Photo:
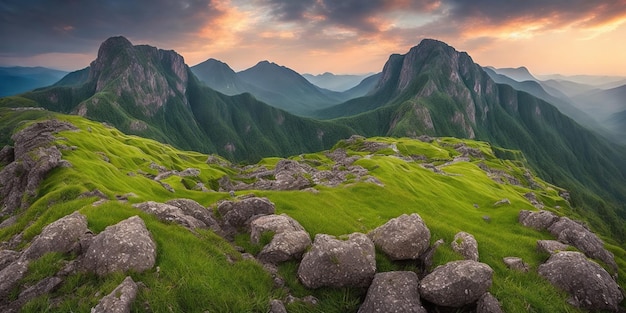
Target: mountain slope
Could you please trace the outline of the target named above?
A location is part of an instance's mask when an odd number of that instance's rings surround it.
[[[252,88],[239,79],[237,75],[227,64],[215,59],[209,59],[192,67],[191,66],[191,71],[195,74],[198,79],[206,84],[213,89],[227,95],[234,95],[246,92]]]
[[[315,85],[322,88],[327,89],[332,91],[341,92],[348,90],[355,87],[356,87],[362,80],[374,74],[358,75],[336,75],[332,73],[327,72],[318,75],[306,74],[301,75],[310,82]]]
[[[526,67],[510,68],[503,68],[485,67],[498,74],[506,76],[518,82],[531,81],[538,81],[538,79],[534,77]]]
[[[451,138],[434,138],[430,143],[404,138],[353,139],[340,142],[330,151],[294,156],[290,161],[323,171],[340,167],[335,157],[344,153],[359,167],[378,180],[380,184],[350,178],[335,187],[313,184],[312,189],[299,191],[249,190],[236,191],[235,198],[212,183],[227,177],[234,182],[253,182],[269,176],[253,176],[249,174],[274,171],[281,159],[269,158],[245,168],[234,165],[219,157],[178,150],[154,141],[124,134],[113,128],[75,116],[65,116],[48,112],[48,117],[73,124],[78,129],[58,133],[53,143],[72,166],[57,168],[49,173],[32,199],[32,204],[17,213],[13,226],[0,228],[0,241],[21,244],[13,249],[20,252],[26,249],[45,226],[74,211],[84,214],[94,235],[124,219],[138,214],[156,241],[157,258],[153,268],[144,272],[116,273],[99,277],[79,272],[65,273],[56,289],[23,304],[26,311],[88,311],[128,275],[144,284],[132,305],[132,311],[166,312],[170,311],[267,312],[270,299],[287,300],[294,297],[316,296],[318,305],[311,305],[298,301],[287,305],[289,312],[357,312],[367,288],[323,288],[312,290],[304,288],[297,278],[297,260],[279,264],[277,274],[284,282],[286,288],[276,287],[273,277],[258,262],[244,258],[241,251],[257,255],[261,248],[251,243],[249,234],[239,234],[232,244],[210,230],[197,228],[191,231],[173,221],[162,222],[154,215],[142,211],[132,205],[146,201],[164,202],[180,198],[196,200],[203,209],[215,210],[221,201],[239,201],[250,193],[267,198],[275,205],[277,214],[287,214],[299,222],[313,238],[316,234],[344,235],[354,232],[367,232],[402,214],[418,213],[430,229],[432,242],[442,237],[445,242],[434,253],[432,268],[463,257],[449,246],[458,231],[470,232],[478,242],[481,261],[494,269],[493,284],[489,290],[503,306],[504,311],[585,312],[569,305],[565,295],[538,275],[536,269],[548,257],[536,250],[537,240],[553,239],[550,234],[522,226],[518,221],[519,210],[536,210],[525,194],[533,192],[546,210],[577,218],[566,200],[559,196],[561,189],[529,174],[521,152],[508,150],[508,160],[496,157],[500,148],[481,142]],[[30,285],[54,275],[76,258],[73,254],[52,253],[34,262],[27,270],[22,284],[15,289],[16,296]],[[375,254],[378,271],[408,270],[423,274],[413,263],[392,261],[379,251]],[[626,250],[613,240],[605,238],[607,248],[613,252],[620,267],[619,284],[625,286]],[[508,256],[518,256],[528,263],[531,270],[526,273],[508,269],[501,260]],[[2,108],[0,117],[16,121],[32,119],[31,111],[15,111]],[[163,170],[181,172],[188,168],[197,169],[196,175],[181,177],[176,175],[156,177]],[[218,191],[194,190],[189,182],[200,182]],[[494,205],[504,198],[509,199],[510,205]],[[168,184],[174,191],[168,191],[162,183]]]
[[[72,113],[113,124],[122,131],[155,139],[185,149],[206,152],[217,152],[234,160],[257,160],[263,156],[286,155],[303,151],[315,151],[330,147],[338,140],[350,136],[353,132],[346,127],[327,122],[319,122],[300,118],[260,102],[248,94],[230,97],[202,85],[185,64],[181,56],[173,51],[167,51],[148,46],[134,46],[124,37],[113,37],[104,42],[100,47],[97,58],[87,70],[71,73],[56,86],[1,100],[1,106],[22,106],[29,99],[50,110],[66,113]]]
[[[45,87],[53,84],[67,74],[67,72],[41,67],[0,67],[0,97],[14,95],[42,87]]]

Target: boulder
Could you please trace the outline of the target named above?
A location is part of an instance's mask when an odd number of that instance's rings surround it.
[[[204,223],[209,229],[213,230],[216,234],[221,234],[222,230],[217,221],[214,217],[212,211],[206,208],[195,201],[190,199],[179,199],[172,199],[164,203],[170,205],[177,207],[183,211],[183,213],[196,219]]]
[[[520,258],[518,257],[505,257],[504,256],[503,261],[508,268],[511,269],[523,272],[528,272],[529,270],[529,265]]]
[[[612,268],[613,272],[617,273],[618,268],[612,253],[605,249],[603,241],[596,235],[580,224],[566,217],[562,217],[547,229],[555,236],[560,242],[572,245],[589,257],[603,262]]]
[[[368,287],[376,272],[375,248],[373,243],[366,235],[359,233],[353,233],[348,236],[347,240],[339,239],[333,236],[322,234],[316,235],[314,242],[310,250],[305,253],[298,269],[298,277],[305,287],[309,288],[330,287]]]
[[[430,232],[424,222],[418,214],[414,213],[410,215],[404,214],[396,218],[391,219],[386,223],[375,229],[368,234],[376,246],[380,248],[383,252],[393,260],[417,259],[428,249],[430,241]]]
[[[0,303],[3,303],[4,301],[8,301],[8,294],[19,282],[24,276],[28,269],[29,260],[24,260],[18,259],[10,264],[0,271]]]
[[[34,196],[39,185],[49,171],[64,164],[61,159],[62,155],[58,148],[52,144],[55,138],[52,134],[66,130],[77,129],[72,124],[53,119],[35,123],[16,133],[11,137],[15,144],[13,150],[13,162],[4,167],[0,172],[0,216],[9,215],[19,208],[24,208],[29,205],[29,198]]]
[[[15,261],[20,257],[20,253],[16,251],[10,250],[0,250],[0,270],[2,270],[9,265]]]
[[[285,214],[277,215],[272,214],[260,217],[251,222],[250,226],[251,234],[251,241],[257,245],[261,236],[264,232],[272,232],[275,234],[279,234],[284,232],[301,231],[305,230],[297,221]]]
[[[567,245],[555,240],[538,240],[537,243],[537,249],[539,252],[543,252],[551,254],[554,254],[561,251],[565,251],[571,246]]]
[[[115,272],[125,272],[131,270],[137,272],[141,272],[153,267],[156,259],[156,245],[150,233],[147,229],[142,219],[138,216],[134,216],[108,227],[102,232],[94,237],[88,249],[82,259],[82,268],[87,271],[95,273],[102,276]]]
[[[60,286],[64,279],[56,276],[51,277],[47,277],[43,279],[36,284],[29,287],[20,293],[17,300],[11,303],[11,307],[18,309],[31,300],[35,298],[52,292]]]
[[[311,244],[311,240],[309,234],[303,230],[298,231],[293,231],[283,232],[275,234],[270,243],[266,245],[258,255],[257,257],[260,261],[275,264],[292,259],[299,259],[305,251]]]
[[[138,286],[129,275],[127,276],[122,283],[115,288],[111,293],[101,299],[95,307],[91,309],[91,313],[131,313],[131,306],[136,297],[138,290]]]
[[[272,299],[271,301],[270,299],[270,309],[269,313],[287,313],[287,311],[282,301],[276,299]]]
[[[0,167],[4,166],[14,161],[14,150],[12,146],[6,145],[0,150]]]
[[[477,261],[479,260],[478,245],[473,235],[465,232],[460,232],[455,235],[454,239],[451,244],[452,249],[456,252],[462,255],[466,260],[470,260]]]
[[[481,296],[477,302],[476,309],[476,313],[504,313],[499,302],[491,293],[487,292],[482,296]]]
[[[89,231],[87,227],[87,220],[85,216],[77,211],[76,211],[44,227],[41,233],[33,239],[32,243],[23,253],[22,258],[31,260],[36,259],[49,252],[54,252],[67,253],[75,249],[81,237]]]
[[[190,215],[188,215],[181,209],[175,206],[167,204],[150,201],[141,203],[135,204],[133,206],[143,211],[154,215],[161,220],[167,222],[176,223],[190,229],[201,228],[207,228],[207,225],[201,221]]]
[[[518,220],[522,225],[538,230],[545,230],[549,227],[560,218],[557,215],[549,211],[541,210],[534,212],[526,210],[522,210],[519,214]]]
[[[358,310],[359,313],[390,312],[427,313],[421,303],[418,291],[418,277],[414,272],[406,271],[399,271],[395,272],[386,272],[376,274],[368,290],[365,300]]]
[[[486,264],[470,260],[463,260],[450,262],[436,268],[422,279],[419,285],[419,292],[422,298],[430,302],[440,306],[453,307],[461,307],[475,302],[486,293],[492,283],[493,270]]]
[[[310,168],[308,165],[304,165],[294,160],[282,159],[277,164],[274,171],[275,178],[270,189],[275,190],[299,190],[307,188],[313,185],[309,179],[304,176],[308,173]]]
[[[251,197],[236,202],[230,201],[223,201],[218,206],[218,212],[220,213],[221,217],[225,224],[234,227],[244,227],[250,224],[250,220],[253,216],[275,214],[275,205],[266,198],[255,197]]]
[[[591,310],[606,310],[616,312],[619,310],[619,304],[624,298],[619,286],[612,278],[610,274],[595,262],[591,261],[583,254],[579,252],[567,251],[563,251],[552,255],[544,264],[540,265],[538,270],[539,274],[549,280],[553,285],[564,290],[569,293],[571,297],[569,302],[575,306]]]

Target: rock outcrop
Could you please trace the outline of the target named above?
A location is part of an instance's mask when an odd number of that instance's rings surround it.
[[[101,299],[95,307],[91,309],[91,313],[131,313],[131,306],[136,297],[138,290],[138,286],[129,275],[121,284],[114,289],[111,293]]]
[[[422,298],[436,305],[450,307],[461,307],[476,302],[480,297],[484,295],[491,286],[492,282],[493,270],[488,265],[474,261],[468,260],[454,261],[438,267],[420,281],[419,288],[419,292]]]
[[[358,310],[359,313],[392,312],[423,313],[427,313],[422,305],[418,291],[418,277],[414,272],[402,271],[396,272],[386,272],[376,274],[368,290],[365,300]]]
[[[172,205],[150,201],[145,202],[133,205],[135,207],[147,213],[153,214],[163,221],[166,222],[176,223],[190,229],[201,228],[207,228],[207,225],[201,221],[190,215],[185,214],[185,212],[178,207]]]
[[[370,232],[368,235],[377,247],[378,247],[393,260],[417,259],[428,249],[430,242],[430,232],[424,222],[418,214],[414,213],[410,215],[404,214],[396,218],[391,219],[386,223]]]
[[[79,243],[82,236],[88,233],[87,220],[85,216],[78,212],[74,212],[44,227],[41,233],[33,239],[32,244],[22,253],[22,258],[32,260],[36,259],[49,252],[54,252],[67,253],[75,249]]]
[[[156,259],[156,245],[150,233],[147,229],[142,219],[138,216],[134,216],[108,227],[99,234],[94,237],[88,249],[82,259],[82,268],[87,271],[95,273],[102,276],[115,272],[122,272],[131,271],[141,272],[153,267]]]
[[[322,234],[317,234],[310,250],[305,253],[298,269],[298,277],[305,287],[314,289],[321,287],[367,287],[371,282],[376,272],[375,248],[373,243],[366,235],[359,233],[353,233],[348,236],[347,240],[338,239],[333,236]]]
[[[456,252],[462,255],[464,259],[468,260],[479,261],[478,244],[473,235],[465,232],[460,232],[455,235],[454,239],[451,244],[452,249]]]
[[[596,263],[587,259],[584,254],[578,252],[568,251],[564,251],[552,255],[547,262],[539,266],[538,273],[547,279],[554,285],[564,290],[569,293],[571,297],[569,301],[573,305],[591,310],[606,310],[616,312],[619,310],[619,304],[624,298],[618,284],[614,281],[609,273]]]
[[[555,214],[548,211],[542,210],[535,212],[530,211],[526,210],[522,210],[519,214],[518,220],[522,225],[538,230],[545,230],[558,220],[560,218]]]
[[[193,200],[181,198],[168,201],[164,203],[170,205],[177,207],[182,210],[183,213],[196,219],[204,223],[207,227],[213,231],[218,234],[222,233],[221,227],[213,215],[212,211],[199,204],[199,203]]]
[[[14,141],[13,157],[3,157],[7,160],[14,160],[0,171],[0,217],[12,214],[18,209],[27,207],[30,203],[30,199],[35,196],[36,189],[49,171],[66,163],[61,160],[62,155],[58,148],[52,144],[56,138],[52,135],[61,131],[77,129],[71,124],[53,119],[35,123],[16,133],[11,137]]]

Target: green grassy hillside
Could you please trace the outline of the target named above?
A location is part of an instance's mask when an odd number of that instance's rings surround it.
[[[450,138],[440,138],[430,143],[404,138],[375,137],[366,140],[389,146],[375,152],[368,152],[363,140],[339,142],[333,149],[344,148],[349,155],[363,156],[354,163],[365,168],[385,186],[349,180],[338,187],[313,186],[315,191],[239,191],[237,195],[251,193],[268,198],[276,204],[277,213],[286,213],[300,222],[312,237],[318,233],[340,235],[355,232],[367,232],[404,213],[419,213],[432,232],[432,241],[442,238],[447,242],[436,251],[434,266],[462,258],[448,246],[457,231],[465,231],[474,235],[479,244],[480,260],[494,268],[493,285],[490,290],[502,304],[505,312],[582,312],[566,304],[566,295],[553,287],[536,273],[537,266],[549,256],[536,252],[536,240],[553,238],[548,234],[521,226],[517,221],[519,210],[535,208],[522,195],[532,190],[550,211],[577,219],[581,219],[558,194],[560,188],[533,176],[537,186],[531,190],[525,174],[528,168],[524,157],[519,151],[505,150],[483,142]],[[154,269],[143,273],[131,273],[132,278],[145,284],[134,304],[134,311],[145,311],[147,305],[155,312],[268,312],[270,298],[286,298],[287,290],[273,288],[272,278],[254,261],[244,260],[231,244],[210,231],[199,230],[195,233],[175,224],[165,224],[130,205],[149,200],[162,202],[175,198],[191,198],[206,206],[214,206],[218,200],[231,198],[229,193],[192,191],[180,177],[172,176],[163,181],[175,188],[173,193],[140,173],[157,174],[150,164],[155,163],[180,172],[187,168],[199,168],[200,175],[186,178],[212,187],[212,182],[226,175],[237,181],[240,169],[223,160],[224,165],[206,164],[208,156],[200,153],[179,150],[152,140],[126,135],[116,129],[75,116],[59,115],[45,111],[15,111],[0,108],[1,124],[25,125],[19,121],[53,116],[72,123],[81,130],[58,133],[57,144],[71,148],[63,150],[63,156],[73,167],[54,169],[41,185],[32,206],[20,212],[15,225],[0,230],[0,241],[6,241],[21,231],[28,242],[46,225],[77,210],[86,215],[90,229],[96,233],[132,215],[141,215],[157,244],[157,262]],[[32,300],[23,310],[27,312],[56,311],[87,311],[122,280],[123,276],[113,275],[102,278],[85,274],[73,274],[54,293]],[[297,263],[291,262],[280,266],[279,271],[294,296],[300,297],[312,294],[321,301],[316,307],[296,302],[288,307],[289,312],[356,312],[366,289],[330,289],[306,290],[296,279]],[[31,265],[24,280],[34,282],[59,270],[72,256],[49,254]],[[615,254],[619,267],[620,286],[626,287],[626,249],[610,238],[603,237],[607,248]],[[291,157],[321,169],[331,168],[333,162],[321,152]],[[399,269],[418,270],[414,264],[390,261],[380,252],[377,256],[378,272]],[[507,269],[501,259],[507,256],[519,256],[531,265],[531,271],[525,274]],[[502,171],[519,181],[520,185],[495,182],[479,165]],[[456,159],[461,154],[455,149],[460,143],[481,152],[484,158]],[[91,205],[97,198],[79,196],[96,188],[112,199],[98,206]],[[246,235],[236,237],[237,244],[254,251]],[[274,167],[278,159],[262,159],[256,166]],[[494,206],[495,201],[508,198],[511,205]],[[128,202],[116,201],[116,195],[127,195]],[[427,163],[439,167],[441,174],[429,169]]]

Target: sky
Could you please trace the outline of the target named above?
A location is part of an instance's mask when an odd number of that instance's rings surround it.
[[[180,1],[159,0],[0,0],[0,66],[42,66],[71,71],[83,68],[96,58],[99,45],[109,37],[123,35],[134,44],[145,44],[180,53],[190,67],[209,58],[221,59],[237,71],[251,67],[261,60],[268,60],[304,73],[362,74],[380,71],[391,53],[404,54],[424,38],[440,39],[460,51],[465,51],[480,65],[500,68],[525,66],[534,74],[577,74],[626,76],[626,0],[521,0],[513,1],[491,0],[187,0]]]

